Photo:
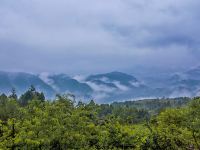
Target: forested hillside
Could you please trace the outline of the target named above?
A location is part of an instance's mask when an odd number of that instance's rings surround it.
[[[90,150],[101,149],[113,149],[117,150],[124,149],[161,150],[191,149],[200,149],[200,98],[188,99],[190,98],[164,99],[146,100],[140,101],[115,103],[109,104],[97,104],[92,100],[86,104],[82,102],[76,102],[74,95],[58,95],[54,101],[45,100],[44,94],[36,91],[35,87],[31,87],[29,90],[19,97],[18,98],[13,88],[12,94],[8,96],[4,94],[0,94],[0,149],[4,150],[9,149],[15,150],[22,149],[30,150],[45,149],[57,150],[76,149]]]

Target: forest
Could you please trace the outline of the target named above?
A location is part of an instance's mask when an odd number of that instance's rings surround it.
[[[38,92],[32,85],[25,93],[18,97],[14,88],[10,95],[0,94],[0,149],[5,150],[67,150],[65,149],[74,150],[135,150],[191,150],[200,149],[200,97],[190,98],[185,97],[172,99],[166,98],[121,102],[116,102],[109,104],[96,104],[94,100],[84,103],[76,100],[75,96],[70,94],[62,95],[57,95],[54,101],[46,100],[44,95],[42,92]]]

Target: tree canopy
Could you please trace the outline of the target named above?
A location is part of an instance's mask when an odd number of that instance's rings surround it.
[[[183,102],[184,98],[176,99],[176,103],[169,99],[162,101],[158,100],[153,104],[149,101],[137,102],[129,102],[97,105],[93,99],[89,103],[75,102],[75,97],[68,95],[58,95],[54,101],[46,101],[43,93],[37,92],[33,86],[18,98],[14,90],[12,90],[11,95],[7,96],[4,94],[0,95],[0,149],[10,149],[14,150],[23,149],[33,150],[38,149],[50,149],[54,150],[77,149],[91,150],[102,149],[114,149],[112,150],[121,149],[165,150],[188,149],[200,149],[200,99],[197,98]],[[161,105],[153,111],[152,105]],[[136,106],[140,104],[140,108]]]

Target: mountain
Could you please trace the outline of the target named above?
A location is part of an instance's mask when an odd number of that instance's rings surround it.
[[[26,73],[20,73],[2,72],[1,70],[0,75],[0,92],[7,93],[7,94],[12,90],[10,89],[15,88],[18,94],[20,94],[24,92],[32,85],[34,85],[38,90],[43,92],[50,97],[53,96],[55,92],[53,88],[44,82],[39,78],[35,75],[30,74]]]
[[[118,72],[110,72],[112,73],[100,74],[96,75],[92,75],[86,78],[86,81],[97,81],[110,82],[114,82],[116,81],[123,85],[130,86],[131,86],[135,83],[137,82],[138,84],[138,80],[134,77],[130,75],[124,73]]]
[[[20,94],[27,90],[31,84],[35,86],[37,90],[44,92],[47,98],[51,98],[58,94],[70,93],[75,94],[78,99],[89,100],[94,99],[98,102],[102,103],[106,103],[114,101],[119,101],[126,100],[147,98],[164,97],[177,97],[190,96],[188,97],[198,96],[200,93],[200,67],[196,67],[186,71],[170,75],[171,74],[166,74],[156,77],[152,77],[144,78],[144,81],[140,76],[140,80],[132,75],[120,72],[114,72],[99,74],[90,75],[80,80],[77,78],[69,76],[65,74],[52,74],[44,73],[37,75],[25,73],[3,72],[2,70],[0,73],[0,92],[9,93],[11,88],[15,88],[18,94]]]
[[[134,76],[119,72],[115,72],[107,73],[103,74],[91,75],[87,77],[83,80],[79,81],[65,74],[44,74],[36,75],[25,73],[20,73],[0,72],[0,92],[9,93],[11,88],[15,88],[18,94],[20,94],[27,90],[31,84],[35,86],[37,90],[44,92],[47,97],[51,98],[57,93],[63,94],[64,93],[70,93],[75,94],[78,98],[89,99],[93,98],[100,102],[104,101],[107,102],[117,100],[127,99],[141,97],[150,96],[151,92],[150,88],[145,85],[141,82],[137,80]]]
[[[170,91],[170,95],[168,95],[174,97],[183,96],[187,96],[192,97],[197,96],[199,95],[200,87],[200,66],[187,70],[188,71],[178,73],[171,76],[165,81],[168,81],[164,84],[166,85],[164,88]]]
[[[112,72],[110,73],[100,74],[88,76],[85,80],[86,83],[92,87],[94,91],[94,95],[93,95],[95,99],[106,100],[107,102],[109,101],[118,100],[122,100],[140,97],[150,96],[150,94],[152,91],[152,89],[148,87],[138,80],[137,79],[137,78],[131,75],[126,74],[121,72]]]
[[[70,77],[65,74],[47,75],[42,75],[42,73],[39,77],[47,84],[53,88],[57,93],[72,93],[79,97],[82,97],[89,98],[91,94],[93,91],[91,87],[85,83],[81,83],[78,81]]]
[[[5,72],[1,71],[0,74],[0,92],[3,93],[9,94],[12,88],[15,88],[17,92],[19,95],[23,93],[32,85],[34,85],[37,90],[40,91],[44,92],[44,93],[47,98],[51,98],[55,97],[56,94],[72,93],[79,97],[89,98],[92,92],[93,92],[92,88],[85,83],[81,83],[76,80],[71,78],[68,76],[64,74],[52,75],[47,76],[41,75],[37,75],[26,73],[18,72],[20,73],[12,72]]]
[[[187,78],[196,80],[200,80],[200,66],[196,67],[195,67],[185,72],[184,73],[184,74],[186,77]]]

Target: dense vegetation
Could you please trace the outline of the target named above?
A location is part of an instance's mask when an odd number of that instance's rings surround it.
[[[37,92],[33,86],[19,98],[17,96],[14,89],[12,90],[12,94],[8,96],[4,94],[0,95],[0,149],[10,149],[14,150],[23,149],[49,149],[53,150],[78,149],[90,150],[97,149],[136,149],[151,150],[196,149],[200,149],[200,99],[196,98],[191,100],[187,98],[146,100],[142,101],[107,104],[98,105],[92,100],[87,104],[80,102],[75,102],[75,97],[72,95],[58,95],[54,101],[49,101],[45,100],[44,94]]]

